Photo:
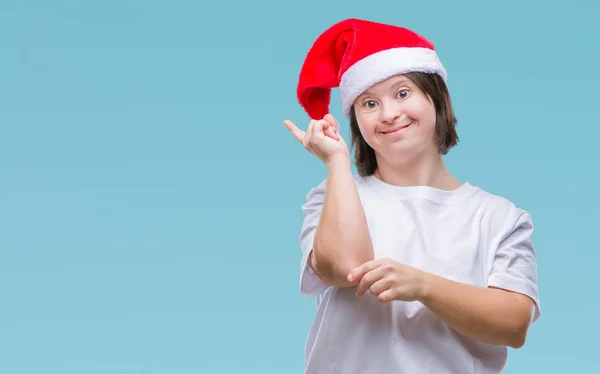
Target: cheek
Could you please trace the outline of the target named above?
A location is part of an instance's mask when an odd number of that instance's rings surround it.
[[[426,131],[431,134],[432,133],[434,133],[435,129],[436,121],[436,117],[434,112],[433,114],[429,114],[426,116],[425,125]]]
[[[374,136],[375,126],[369,119],[364,116],[357,116],[357,121],[359,130],[364,139],[365,139],[368,143],[373,136]]]
[[[414,115],[418,120],[419,123],[422,130],[427,133],[431,133],[435,131],[436,116],[435,109],[432,105],[424,105],[415,109]]]

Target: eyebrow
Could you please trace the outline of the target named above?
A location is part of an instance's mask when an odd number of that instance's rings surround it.
[[[404,77],[402,77],[392,85],[392,88],[397,88],[398,86],[405,85],[410,83],[410,80],[408,78]]]
[[[411,82],[408,78],[404,77],[400,78],[391,86],[392,89],[396,89],[399,86],[408,84]],[[369,89],[359,96],[362,97],[366,95],[372,95],[371,91]]]

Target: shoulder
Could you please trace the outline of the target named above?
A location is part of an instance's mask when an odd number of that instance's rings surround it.
[[[504,196],[487,191],[481,188],[478,188],[480,194],[483,202],[491,209],[505,213],[510,213],[519,215],[527,212],[525,209],[518,206],[511,200]]]
[[[533,226],[531,214],[527,210],[522,207],[517,206],[514,202],[507,197],[478,188],[477,196],[479,196],[481,207],[484,212],[484,217],[486,217],[492,225],[505,232],[510,232],[519,224],[524,223]]]

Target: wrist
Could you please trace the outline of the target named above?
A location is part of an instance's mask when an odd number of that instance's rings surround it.
[[[424,304],[430,300],[431,296],[432,283],[434,276],[433,274],[423,271],[422,270],[418,283],[419,285],[417,293],[417,300]]]
[[[348,154],[341,153],[337,153],[337,154],[332,155],[325,161],[326,165],[328,169],[343,167],[343,168],[351,166],[350,165],[350,158]]]

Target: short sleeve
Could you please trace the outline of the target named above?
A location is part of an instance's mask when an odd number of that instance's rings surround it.
[[[313,243],[317,226],[320,218],[324,199],[326,182],[324,181],[318,186],[312,189],[308,194],[306,198],[306,203],[301,207],[305,215],[300,235],[300,245],[302,253],[300,272],[300,290],[301,294],[310,297],[317,296],[330,286],[321,280],[308,265],[308,259],[313,247]]]
[[[530,297],[535,302],[535,308],[533,317],[533,321],[537,320],[540,315],[540,310],[538,290],[538,271],[536,255],[531,239],[534,228],[531,216],[526,212],[520,210],[520,213],[508,232],[500,242],[496,251],[493,261],[492,269],[488,281],[488,285],[523,294]]]

